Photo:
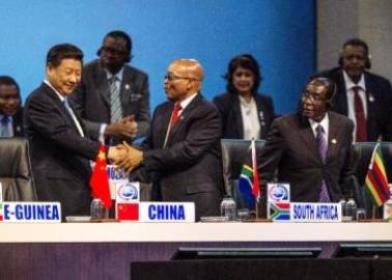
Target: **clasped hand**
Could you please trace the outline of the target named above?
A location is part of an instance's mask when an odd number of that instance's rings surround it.
[[[110,147],[108,157],[113,161],[117,168],[121,168],[127,170],[125,171],[130,172],[132,171],[140,165],[143,160],[143,152],[129,145],[125,142],[123,142],[123,144],[118,145],[114,147]]]

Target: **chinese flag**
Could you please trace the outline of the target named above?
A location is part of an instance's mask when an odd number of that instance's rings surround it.
[[[101,143],[99,149],[96,159],[94,168],[90,178],[90,186],[92,190],[92,194],[94,198],[100,198],[105,208],[108,209],[111,207],[112,202],[110,193],[109,180],[106,167],[107,167],[106,158],[106,147]]]
[[[117,206],[117,219],[122,220],[137,221],[139,218],[139,204],[135,203],[118,203]]]

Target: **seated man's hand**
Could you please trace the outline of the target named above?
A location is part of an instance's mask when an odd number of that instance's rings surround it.
[[[132,138],[136,137],[137,133],[138,126],[136,121],[134,115],[130,115],[130,116],[125,117],[113,123],[107,125],[105,131],[105,135],[115,136],[119,136],[128,138]]]
[[[122,168],[129,172],[133,171],[136,168],[142,163],[143,159],[143,152],[133,147],[128,145],[127,143],[123,142],[124,143],[115,147],[120,150],[122,151],[120,152],[125,152],[126,155],[124,157],[120,157],[120,159],[116,161],[115,162],[118,168]]]

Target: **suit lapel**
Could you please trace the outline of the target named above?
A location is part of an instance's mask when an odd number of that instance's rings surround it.
[[[366,93],[367,113],[367,128],[368,136],[373,130],[374,129],[370,126],[375,123],[373,119],[376,114],[375,98],[374,93],[376,91],[375,88],[376,88],[369,77],[367,73],[365,71],[364,76],[366,89]]]
[[[129,103],[130,93],[132,92],[132,88],[134,76],[132,72],[131,72],[129,68],[124,66],[123,75],[120,88],[120,99],[122,107],[122,109],[123,115],[126,111],[125,105]]]
[[[260,126],[260,138],[265,138],[266,134],[266,129],[265,125],[266,125],[264,117],[265,116],[264,107],[261,100],[260,96],[256,94],[254,97],[257,107],[257,114]]]
[[[197,107],[201,100],[201,98],[200,94],[197,94],[197,95],[188,105],[181,113],[181,114],[176,124],[171,130],[168,138],[167,145],[169,147],[172,140],[175,136],[177,132],[181,130],[185,125],[192,114],[192,113]],[[170,111],[169,118],[169,122],[170,120],[171,112]]]
[[[153,133],[157,135],[157,136],[153,138],[156,139],[156,144],[153,146],[162,147],[163,149],[170,120],[170,119],[174,104],[170,103],[171,104],[164,109],[163,109],[161,114],[159,114],[159,119],[154,121],[159,123],[156,124],[158,125],[154,125],[154,129]]]
[[[242,139],[243,137],[243,133],[244,133],[242,116],[240,102],[238,94],[232,94],[231,97],[233,99],[233,103],[234,105],[232,109],[235,117],[234,116],[235,124],[232,124],[235,128],[237,131],[237,135],[240,135]]]
[[[111,98],[110,97],[110,89],[109,84],[106,73],[104,69],[98,61],[97,66],[97,70],[95,79],[94,83],[95,82],[97,86],[97,90],[99,94],[106,104],[110,107]]]
[[[54,90],[44,83],[43,82],[43,86],[48,95],[50,96],[55,104],[58,108],[61,113],[63,118],[67,123],[70,126],[79,134],[79,132],[76,125],[74,121],[70,115],[65,107],[65,106],[54,91],[52,91]],[[81,123],[80,119],[76,116],[75,111],[72,107],[71,107],[73,111],[79,122],[80,123]],[[71,103],[70,106],[72,106]]]
[[[320,162],[322,161],[321,157],[316,140],[309,122],[306,118],[300,115],[299,116],[300,128],[298,133],[299,133],[304,142],[311,152]]]
[[[338,146],[342,140],[340,137],[340,125],[341,123],[336,121],[335,116],[334,114],[329,114],[329,124],[328,143],[328,147],[326,161],[333,157],[334,154],[336,154],[337,148]]]
[[[337,91],[335,99],[336,99],[335,104],[335,111],[341,114],[346,115],[348,114],[348,103],[347,98],[346,87],[344,79],[342,70],[339,70],[336,77],[336,81]]]

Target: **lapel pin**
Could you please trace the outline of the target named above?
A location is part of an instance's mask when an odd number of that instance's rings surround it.
[[[337,144],[337,141],[334,137],[331,141],[332,144]]]
[[[130,85],[129,84],[125,84],[125,89],[128,90],[130,89]]]
[[[374,102],[375,100],[374,96],[371,94],[369,94],[369,102]]]

